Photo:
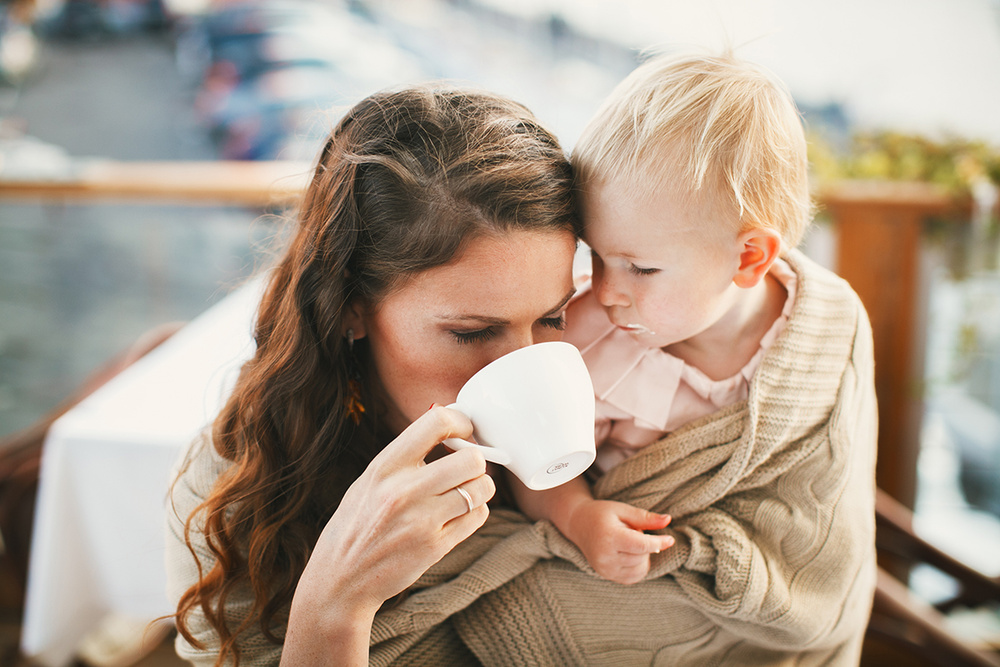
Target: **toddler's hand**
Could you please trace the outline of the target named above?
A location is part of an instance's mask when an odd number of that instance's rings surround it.
[[[594,570],[603,578],[623,584],[632,584],[641,581],[649,571],[651,554],[674,545],[674,538],[668,535],[658,535],[648,534],[643,531],[663,529],[671,521],[669,516],[654,513],[620,502],[591,499],[580,503],[573,511],[568,528],[567,535],[581,550]]]

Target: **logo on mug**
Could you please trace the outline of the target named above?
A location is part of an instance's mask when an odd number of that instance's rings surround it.
[[[546,470],[547,474],[553,474],[569,466],[568,462],[563,461],[555,464],[551,466]]]

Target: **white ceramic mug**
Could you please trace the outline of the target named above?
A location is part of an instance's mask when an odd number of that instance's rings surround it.
[[[596,456],[594,432],[595,401],[592,381],[577,347],[565,342],[545,342],[518,349],[495,360],[476,373],[461,389],[454,404],[447,406],[468,416],[473,423],[475,444],[454,437],[444,442],[452,449],[471,447],[479,449],[487,460],[503,465],[513,472],[527,487],[536,490],[552,488],[575,478],[592,464]]]

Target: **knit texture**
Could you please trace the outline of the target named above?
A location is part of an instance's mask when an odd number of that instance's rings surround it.
[[[751,384],[748,399],[688,425],[644,449],[605,474],[594,487],[594,495],[673,515],[674,546],[655,556],[645,581],[627,587],[598,578],[577,548],[547,522],[532,523],[514,510],[495,509],[485,525],[427,572],[403,602],[378,614],[372,630],[371,665],[648,665],[857,665],[874,589],[874,473],[876,426],[871,330],[861,302],[845,282],[794,250],[786,258],[799,278],[799,293],[786,329],[766,355]],[[207,446],[182,475],[173,495],[176,512],[168,512],[168,576],[173,600],[197,580],[197,571],[181,537],[179,517],[191,512],[227,465]],[[281,650],[255,632],[239,638],[246,665],[277,665]],[[212,664],[217,647],[210,628],[195,616],[192,628],[207,647],[198,651],[179,638],[178,651],[195,664]],[[232,599],[226,615],[237,621],[248,604]],[[211,560],[193,535],[200,555]]]
[[[650,574],[639,584],[624,587],[598,578],[577,548],[547,522],[532,524],[515,511],[494,511],[484,527],[428,571],[403,605],[378,615],[372,634],[372,664],[426,664],[407,661],[412,648],[434,640],[425,633],[448,618],[463,641],[484,665],[857,665],[874,589],[874,474],[876,426],[871,330],[861,302],[845,282],[795,251],[786,257],[799,277],[800,292],[787,327],[764,359],[751,384],[749,399],[677,430],[606,473],[595,486],[594,495],[673,515],[675,546],[653,557]]]

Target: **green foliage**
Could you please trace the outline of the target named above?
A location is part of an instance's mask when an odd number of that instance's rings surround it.
[[[813,178],[819,183],[843,179],[865,179],[931,182],[959,193],[965,193],[976,180],[984,178],[1000,185],[1000,150],[983,142],[955,138],[939,141],[920,136],[887,131],[855,134],[844,149],[837,149],[821,135],[810,136],[809,155]]]

